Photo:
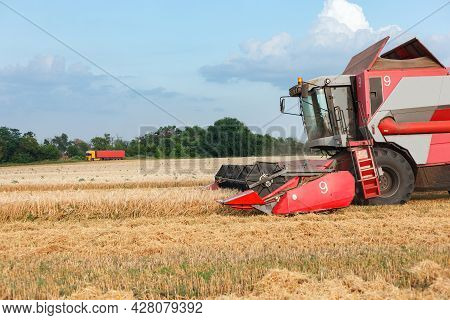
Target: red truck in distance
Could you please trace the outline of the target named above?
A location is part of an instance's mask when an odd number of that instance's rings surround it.
[[[125,151],[123,150],[88,150],[86,153],[86,160],[91,161],[112,160],[121,160],[125,159]]]

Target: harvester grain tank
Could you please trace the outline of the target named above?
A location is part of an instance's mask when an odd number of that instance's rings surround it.
[[[289,96],[279,98],[281,112],[292,114],[292,110],[285,110],[286,101],[294,98],[299,107],[297,115],[301,116],[308,138],[307,144],[311,149],[320,150],[330,156],[325,160],[302,160],[276,163],[258,162],[253,165],[223,165],[216,175],[214,187],[228,187],[240,189],[241,193],[219,202],[237,209],[257,209],[267,213],[281,215],[329,210],[347,206],[354,202],[361,204],[401,204],[409,201],[413,191],[450,190],[450,72],[416,37],[380,55],[390,37],[386,37],[353,57],[341,75],[320,77],[306,81],[299,78],[298,83],[289,90]]]
[[[86,160],[91,161],[114,160],[123,160],[125,157],[125,151],[123,150],[88,150],[86,153]]]

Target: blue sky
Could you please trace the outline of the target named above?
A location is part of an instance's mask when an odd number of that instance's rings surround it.
[[[336,74],[341,72],[352,55],[383,36],[399,34],[430,12],[444,4],[446,0],[412,1],[359,1],[355,0],[299,1],[284,0],[276,1],[143,1],[123,2],[101,1],[21,1],[5,0],[6,3],[147,96],[184,123],[177,121],[134,94],[0,4],[0,125],[34,131],[40,140],[66,131],[71,137],[89,138],[106,132],[129,139],[139,134],[141,126],[180,125],[207,125],[224,116],[236,117],[251,126],[261,127],[273,118],[272,126],[291,128],[298,133],[302,132],[299,118],[287,116],[278,117],[278,98],[285,94],[298,75],[308,78],[324,74]],[[450,66],[450,5],[401,37],[395,44],[417,35],[445,63]]]

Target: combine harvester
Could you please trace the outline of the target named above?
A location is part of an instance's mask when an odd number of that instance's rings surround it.
[[[289,89],[289,97],[280,97],[280,112],[291,114],[285,107],[287,99],[295,99],[308,136],[308,147],[325,152],[332,157],[326,160],[302,160],[276,163],[258,162],[252,165],[223,165],[217,173],[212,187],[241,189],[241,193],[219,202],[237,209],[257,209],[269,214],[282,215],[330,210],[348,206],[353,202],[360,204],[403,204],[409,200],[413,191],[450,190],[450,72],[416,37],[379,56],[390,37],[386,37],[352,58],[342,75],[316,78],[304,83],[300,77],[297,85]]]

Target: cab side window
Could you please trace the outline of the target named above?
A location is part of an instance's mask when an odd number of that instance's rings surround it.
[[[371,115],[373,115],[383,102],[382,85],[382,81],[380,77],[376,77],[378,78],[370,78],[369,80],[370,92]]]

